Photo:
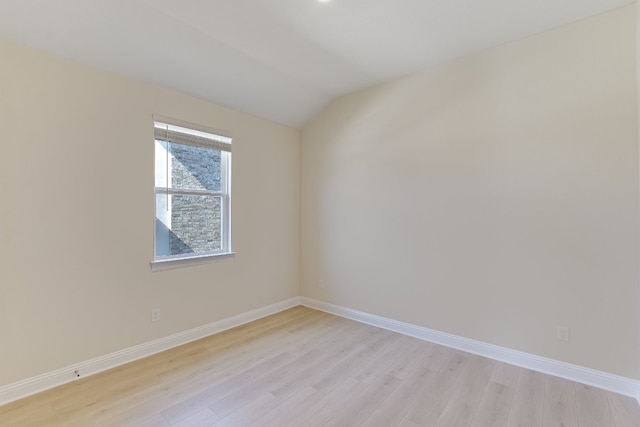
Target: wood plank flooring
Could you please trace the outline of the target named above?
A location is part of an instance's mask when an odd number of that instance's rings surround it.
[[[583,426],[622,427],[640,426],[640,408],[635,399],[451,349],[302,307],[297,307],[243,326],[0,407],[0,427],[76,426],[80,427],[123,426],[150,427],[327,426],[347,427],[486,426]]]

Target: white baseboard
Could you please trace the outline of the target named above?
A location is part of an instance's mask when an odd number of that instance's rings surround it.
[[[331,304],[305,297],[300,297],[301,304],[308,307],[367,324],[417,338],[521,367],[567,379],[632,397],[640,402],[640,381],[560,361],[473,340],[415,325]]]
[[[186,331],[99,357],[17,382],[0,387],[0,406],[5,404],[72,381],[76,378],[74,371],[78,370],[82,377],[86,377],[178,346],[221,332],[281,311],[300,305],[300,298],[296,297],[291,299],[254,310]]]
[[[449,334],[383,317],[304,297],[297,297],[290,299],[153,341],[99,357],[17,382],[0,387],[0,406],[5,404],[75,380],[74,370],[78,370],[83,378],[181,345],[245,324],[296,306],[301,305],[424,340],[525,368],[575,381],[635,398],[640,402],[640,381],[535,355]]]

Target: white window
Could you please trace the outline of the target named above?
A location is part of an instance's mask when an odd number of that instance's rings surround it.
[[[231,137],[164,122],[155,121],[155,229],[153,270],[172,268],[211,261],[220,255],[231,254],[230,215]]]

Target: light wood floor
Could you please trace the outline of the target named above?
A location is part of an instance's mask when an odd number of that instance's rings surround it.
[[[198,427],[209,426],[341,426],[411,427],[420,426],[594,426],[613,427],[640,426],[640,407],[633,399],[587,386],[479,357],[302,307],[297,307],[235,329],[0,407],[0,427],[76,426]]]

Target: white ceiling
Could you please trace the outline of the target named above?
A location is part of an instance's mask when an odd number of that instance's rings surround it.
[[[300,128],[333,98],[380,82],[404,75],[483,49],[527,36],[633,2],[629,0],[333,0],[326,2],[305,0],[0,0],[0,36],[14,40],[105,69],[174,88],[223,105],[293,127]]]

